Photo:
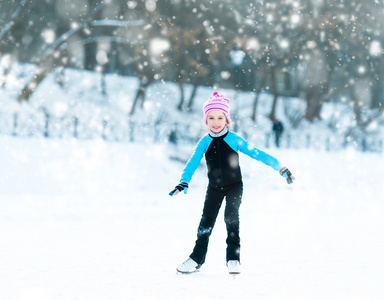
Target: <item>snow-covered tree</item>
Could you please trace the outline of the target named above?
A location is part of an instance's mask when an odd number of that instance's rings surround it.
[[[383,38],[381,32],[384,21],[381,1],[355,2],[340,0],[250,0],[238,1],[235,6],[230,0],[165,0],[121,1],[117,0],[99,1],[95,0],[35,1],[20,0],[0,2],[0,50],[4,66],[11,56],[19,61],[37,64],[40,70],[24,88],[18,101],[26,100],[50,71],[57,67],[85,68],[103,73],[114,72],[139,78],[140,85],[134,98],[133,113],[138,105],[143,105],[146,97],[145,90],[151,83],[164,80],[176,82],[180,88],[179,109],[192,109],[195,92],[200,85],[239,89],[256,92],[252,115],[255,120],[259,94],[264,91],[271,93],[274,99],[269,115],[273,119],[280,96],[293,96],[302,98],[307,104],[305,116],[309,121],[320,119],[323,103],[342,99],[354,106],[356,119],[360,120],[366,109],[383,110],[384,86]],[[234,67],[229,54],[234,50],[241,50],[245,56],[240,65]],[[186,83],[194,85],[189,99],[185,98],[184,87]]]

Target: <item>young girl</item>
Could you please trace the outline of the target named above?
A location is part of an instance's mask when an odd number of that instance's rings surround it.
[[[288,183],[292,183],[294,178],[289,170],[285,167],[275,158],[251,145],[238,135],[230,131],[228,126],[231,122],[229,100],[216,92],[203,105],[204,117],[202,121],[208,125],[209,133],[200,139],[193,154],[187,163],[183,171],[180,182],[169,194],[173,196],[182,191],[186,194],[188,189],[188,185],[203,156],[205,156],[208,172],[209,183],[207,189],[203,212],[197,232],[197,239],[193,251],[187,260],[177,267],[177,271],[181,273],[189,273],[200,268],[205,261],[209,239],[224,197],[226,198],[225,217],[227,232],[227,242],[226,257],[229,274],[240,274],[240,248],[239,225],[239,208],[241,203],[243,191],[243,185],[238,152],[240,151],[280,172],[280,174],[286,178]]]

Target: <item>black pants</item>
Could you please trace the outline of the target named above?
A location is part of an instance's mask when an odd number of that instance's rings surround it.
[[[220,188],[214,188],[209,185],[207,191],[202,215],[197,234],[197,239],[192,253],[190,257],[199,264],[203,264],[205,261],[209,240],[213,228],[224,197],[226,197],[226,204],[224,216],[227,230],[227,237],[226,241],[227,245],[226,257],[227,261],[232,260],[240,260],[240,248],[239,225],[239,207],[240,207],[243,190],[243,182],[238,183]]]

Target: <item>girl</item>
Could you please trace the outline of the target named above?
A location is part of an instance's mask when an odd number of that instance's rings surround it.
[[[225,217],[227,232],[227,242],[226,257],[229,274],[240,274],[240,248],[239,225],[239,208],[241,203],[243,191],[243,185],[238,152],[240,151],[280,172],[280,174],[286,178],[288,183],[292,183],[294,178],[289,170],[285,167],[275,158],[251,145],[238,135],[230,131],[228,126],[231,122],[229,100],[216,92],[203,105],[204,117],[202,121],[208,125],[209,133],[200,139],[193,154],[187,163],[183,171],[180,182],[169,194],[173,196],[182,191],[186,194],[188,189],[188,185],[203,156],[205,156],[208,172],[209,183],[207,189],[203,212],[197,232],[197,239],[193,251],[187,260],[177,267],[177,271],[181,273],[190,273],[200,268],[205,261],[209,239],[224,197],[226,198]]]

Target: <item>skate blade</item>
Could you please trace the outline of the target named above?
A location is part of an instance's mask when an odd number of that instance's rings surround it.
[[[198,265],[194,270],[186,272],[181,271],[176,268],[177,273],[180,274],[191,274],[195,273],[200,272],[201,265]]]
[[[201,270],[197,269],[187,272],[183,272],[176,269],[177,273],[177,274],[186,275],[187,275],[200,272],[200,271]]]
[[[232,279],[236,279],[236,277],[241,273],[239,272],[231,272],[228,274],[234,278]]]

